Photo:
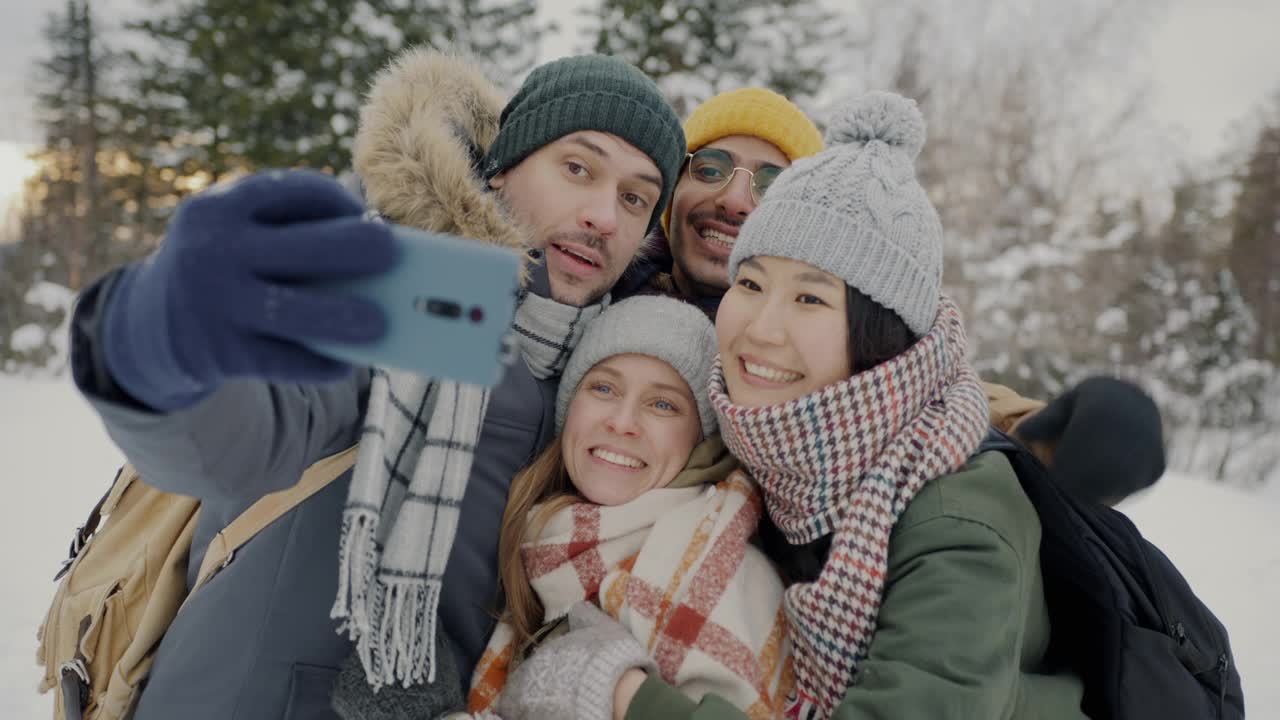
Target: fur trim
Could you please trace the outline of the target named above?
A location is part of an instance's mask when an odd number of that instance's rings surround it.
[[[390,221],[429,231],[451,233],[521,250],[528,247],[527,238],[516,226],[494,194],[487,192],[472,164],[486,153],[498,133],[500,114],[506,101],[498,89],[478,68],[478,63],[461,54],[417,47],[401,54],[376,76],[362,110],[353,150],[354,168],[363,180],[368,204]]]

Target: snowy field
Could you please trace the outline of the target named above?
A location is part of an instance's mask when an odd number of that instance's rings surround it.
[[[34,692],[40,673],[34,662],[36,631],[54,587],[51,579],[65,555],[71,533],[104,490],[122,459],[94,416],[65,379],[21,379],[0,374],[0,450],[10,494],[0,507],[0,548],[4,554],[0,620],[0,719],[48,718],[51,713],[51,695],[39,696]],[[1201,596],[1229,628],[1242,675],[1250,718],[1280,718],[1280,630],[1274,609],[1280,605],[1280,494],[1273,487],[1265,498],[1183,475],[1168,475],[1153,491],[1124,506],[1141,530],[1173,559]]]

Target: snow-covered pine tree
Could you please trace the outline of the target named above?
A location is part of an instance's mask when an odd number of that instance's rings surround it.
[[[1241,189],[1233,210],[1230,258],[1230,267],[1238,280],[1244,300],[1253,312],[1257,322],[1256,354],[1275,363],[1280,363],[1280,92],[1277,92],[1269,115],[1260,131],[1240,180]]]
[[[474,52],[499,77],[518,77],[534,63],[540,35],[535,0],[331,0],[327,2],[270,2],[266,0],[186,0],[178,5],[155,5],[153,14],[131,26],[148,43],[138,81],[149,87],[152,100],[172,109],[174,130],[181,134],[183,155],[215,180],[235,172],[265,167],[305,166],[340,171],[348,166],[359,106],[368,83],[393,54],[408,46],[454,47]]]
[[[695,0],[677,3],[673,0],[600,0],[586,34],[593,51],[618,56],[638,66],[656,81],[682,118],[698,104],[718,92],[749,85],[764,85],[803,105],[821,89],[831,48],[830,41],[839,27],[831,21],[836,17],[820,0]]]

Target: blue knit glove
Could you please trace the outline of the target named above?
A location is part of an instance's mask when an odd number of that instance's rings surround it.
[[[155,410],[170,411],[193,405],[227,379],[241,377],[277,381],[317,382],[341,379],[351,370],[347,364],[317,354],[298,343],[306,340],[351,343],[376,341],[385,332],[386,320],[380,308],[364,299],[306,288],[305,283],[375,273],[391,268],[396,255],[388,226],[362,220],[363,205],[332,178],[313,171],[270,171],[212,189],[183,202],[171,222],[165,240],[153,255],[124,269],[106,301],[103,346],[106,365],[114,380],[137,401]]]

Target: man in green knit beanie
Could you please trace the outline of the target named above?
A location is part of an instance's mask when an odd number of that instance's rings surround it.
[[[651,79],[622,60],[602,55],[583,55],[548,62],[534,70],[502,112],[499,132],[482,163],[482,178],[503,197],[518,220],[542,236],[532,239],[535,246],[544,248],[552,295],[559,302],[580,305],[605,295],[631,263],[648,233],[658,227],[684,160],[684,134],[676,116]]]
[[[660,223],[683,162],[686,141],[678,118],[652,81],[632,65],[608,56],[586,55],[558,59],[536,68],[506,104],[465,58],[421,50],[398,58],[373,84],[352,153],[370,208],[392,222],[528,249],[537,258],[514,325],[524,356],[492,391],[440,587],[439,623],[423,639],[435,642],[432,682],[404,681],[376,662],[377,652],[352,652],[331,693],[332,708],[345,720],[426,717],[459,707],[500,605],[496,584],[499,529],[512,477],[554,437],[554,392],[565,362],[582,333],[608,302],[609,292]],[[439,545],[438,533],[413,545],[428,554],[427,571],[446,554],[427,549]],[[399,392],[392,382],[390,407],[418,407],[414,394]]]
[[[296,486],[305,470],[328,457],[355,463],[236,550],[166,628],[132,715],[140,720],[179,717],[189,720],[380,717],[383,711],[424,718],[456,705],[486,644],[501,603],[497,579],[499,530],[512,478],[553,440],[558,377],[583,332],[609,301],[608,292],[663,214],[686,148],[679,120],[650,79],[622,61],[600,56],[567,57],[536,69],[509,103],[466,57],[418,48],[398,57],[372,82],[351,153],[366,201],[363,205],[333,179],[315,172],[265,172],[192,196],[176,215],[156,256],[114,270],[82,295],[73,323],[76,383],[127,457],[155,487],[200,499],[200,519],[192,534],[189,581],[194,579],[217,533],[244,510],[275,491]],[[315,354],[307,340],[374,338],[379,322],[358,304],[298,287],[312,277],[338,280],[387,268],[394,258],[386,226],[364,220],[371,213],[397,224],[547,257],[533,264],[515,312],[511,365],[491,390],[384,368],[352,367]]]

